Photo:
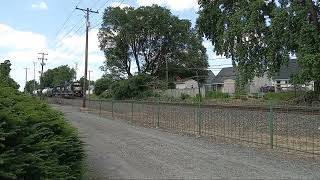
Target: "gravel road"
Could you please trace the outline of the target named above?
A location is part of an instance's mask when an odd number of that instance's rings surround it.
[[[138,127],[123,121],[115,120],[105,119],[93,114],[83,113],[77,107],[52,105],[54,108],[63,112],[68,120],[78,129],[86,144],[87,156],[87,170],[86,179],[108,179],[112,178],[121,179],[181,179],[215,179],[219,178],[236,179],[320,179],[320,163],[297,158],[291,159],[279,152],[270,151],[264,152],[241,146],[211,142],[205,139],[183,136],[166,132],[161,130]]]

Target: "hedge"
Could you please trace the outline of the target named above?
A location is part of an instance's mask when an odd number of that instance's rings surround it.
[[[26,96],[14,89],[9,87],[0,87],[0,179],[30,179],[34,180],[41,179],[80,179],[82,174],[82,161],[84,156],[83,145],[74,128],[64,119],[62,114],[53,110],[46,104],[32,97]]]

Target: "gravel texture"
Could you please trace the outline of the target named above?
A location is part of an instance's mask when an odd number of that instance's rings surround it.
[[[173,134],[156,129],[151,129],[133,125],[124,121],[101,118],[97,115],[81,112],[78,107],[52,105],[53,107],[63,112],[68,120],[76,127],[86,143],[87,157],[87,173],[85,179],[156,179],[215,179],[219,178],[234,179],[320,179],[320,163],[314,160],[293,158],[276,151],[261,151],[237,145],[229,145],[217,142],[211,142],[203,138],[190,137]]]

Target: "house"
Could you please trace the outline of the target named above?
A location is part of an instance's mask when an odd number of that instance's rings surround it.
[[[192,79],[185,79],[181,80],[178,80],[176,83],[175,81],[176,89],[197,89],[198,87],[198,82]]]
[[[291,80],[292,75],[296,74],[298,73],[300,68],[298,63],[297,60],[298,59],[290,59],[289,63],[287,65],[283,65],[280,69],[279,73],[272,77],[272,84],[275,88],[276,93],[277,92],[286,91],[291,91],[297,89],[297,88],[300,89],[307,91],[313,91],[314,89],[314,82],[306,83],[308,84],[301,85],[298,87],[291,83],[290,78]]]
[[[228,68],[223,68],[218,74],[217,76],[211,75],[214,73],[208,73],[208,78],[205,82],[204,84],[206,91],[219,91],[231,94],[233,94],[235,93],[236,85],[236,72],[235,68],[231,67],[226,67]]]

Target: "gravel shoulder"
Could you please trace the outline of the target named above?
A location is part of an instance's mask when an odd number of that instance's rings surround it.
[[[309,161],[302,159],[294,159],[287,158],[280,153],[267,151],[263,152],[241,146],[210,142],[204,139],[193,137],[183,136],[155,129],[151,129],[135,126],[124,121],[105,119],[93,114],[80,112],[78,107],[51,105],[56,109],[64,113],[66,118],[76,127],[86,144],[87,155],[86,162],[88,171],[86,175],[85,179],[107,179],[111,178],[122,179],[175,179],[179,178],[188,179],[215,179],[219,178],[234,179],[320,179],[320,164],[313,161]]]

